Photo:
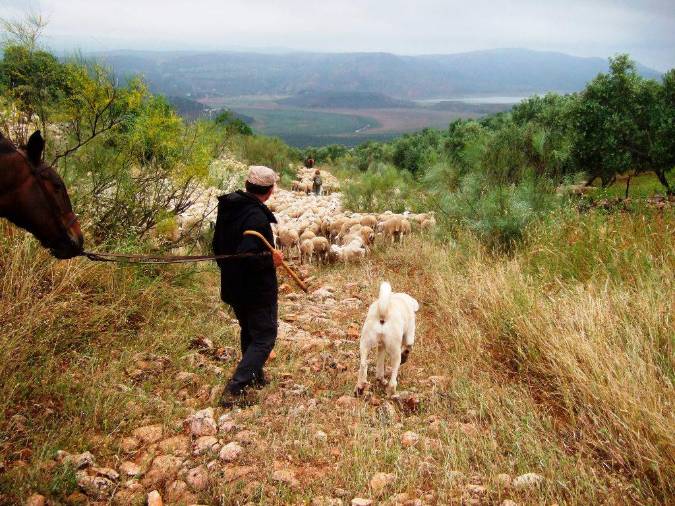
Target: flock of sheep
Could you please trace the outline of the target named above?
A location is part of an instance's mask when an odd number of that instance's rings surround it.
[[[382,213],[354,213],[342,210],[339,193],[320,196],[305,196],[306,192],[301,189],[290,191],[279,189],[267,203],[268,207],[275,213],[278,221],[275,232],[278,247],[291,257],[297,255],[302,263],[339,261],[350,262],[362,260],[376,241],[402,241],[416,228],[423,230],[430,230],[436,225],[433,213],[416,214],[408,213],[396,214],[389,211]],[[322,171],[322,179],[326,180]]]
[[[342,209],[338,180],[331,173],[320,171],[324,187],[321,196],[307,193],[307,184],[311,189],[311,182],[315,169],[304,168],[298,169],[298,180],[293,183],[294,190],[277,189],[266,205],[277,216],[278,224],[274,227],[276,244],[290,258],[296,257],[303,263],[341,261],[348,262],[359,261],[366,255],[377,241],[402,241],[415,229],[423,231],[432,229],[435,225],[433,213],[416,214],[408,213],[395,214],[389,211],[382,213],[353,213]],[[216,218],[217,196],[223,193],[223,188],[208,188],[199,194],[192,206],[176,218],[174,227],[165,228],[161,234],[154,228],[150,237],[159,243],[159,239],[170,242],[176,242],[182,237],[198,237],[214,224]],[[187,254],[191,251],[186,245],[172,249],[173,254]]]
[[[292,186],[292,190],[302,193],[309,194],[312,190],[312,183],[315,171],[319,169],[302,167],[297,171],[297,180],[293,181]],[[331,174],[322,170],[320,172],[323,184],[321,190],[321,195],[328,195],[340,191],[340,186],[339,181]]]

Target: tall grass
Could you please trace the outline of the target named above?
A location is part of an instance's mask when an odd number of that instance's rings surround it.
[[[94,448],[102,460],[116,453],[113,436],[126,428],[138,426],[142,420],[169,421],[178,408],[169,397],[155,395],[159,391],[174,391],[173,378],[194,336],[213,330],[211,337],[222,335],[214,315],[218,302],[196,290],[200,274],[184,268],[122,268],[108,264],[96,264],[83,259],[56,262],[26,234],[2,223],[0,231],[0,428],[0,459],[6,466],[5,473],[0,474],[0,501],[22,501],[28,489],[64,499],[73,484],[67,480],[55,490],[50,489],[52,476],[41,464],[54,456],[56,450],[81,451]],[[135,368],[134,354],[147,351],[165,356],[168,364],[165,371],[136,383],[127,374]]]
[[[432,302],[440,320],[449,323],[446,337],[467,362],[465,374],[481,375],[490,370],[493,384],[510,383],[521,385],[538,406],[539,416],[552,417],[553,444],[582,460],[591,459],[602,473],[617,473],[631,483],[633,501],[652,497],[665,502],[675,494],[675,417],[673,413],[675,357],[672,349],[675,342],[675,221],[672,211],[662,214],[646,210],[642,213],[617,215],[561,213],[529,229],[527,239],[510,258],[496,257],[466,237],[452,253],[428,243],[414,243],[392,261],[401,269],[415,272],[433,265],[433,282],[414,282],[418,286],[434,286],[423,296]]]

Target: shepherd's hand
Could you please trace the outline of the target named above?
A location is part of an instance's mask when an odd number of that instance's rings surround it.
[[[279,267],[282,263],[284,258],[284,256],[282,252],[278,250],[276,250],[272,253],[274,265],[275,267]]]

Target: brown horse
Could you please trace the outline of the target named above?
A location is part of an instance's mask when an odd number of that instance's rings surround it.
[[[33,234],[56,258],[66,259],[82,254],[84,241],[78,220],[72,209],[71,203],[63,181],[54,169],[41,160],[45,144],[40,131],[36,131],[30,137],[27,144],[17,149],[11,141],[0,135],[0,216]]]

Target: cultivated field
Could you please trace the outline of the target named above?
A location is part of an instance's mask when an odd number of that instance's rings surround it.
[[[322,145],[334,143],[353,145],[370,140],[382,140],[391,138],[402,133],[416,131],[425,128],[446,128],[450,122],[460,118],[476,118],[481,114],[427,109],[428,108],[356,109],[345,108],[335,109],[326,108],[316,109],[306,109],[281,106],[275,102],[284,97],[234,97],[225,99],[223,98],[201,99],[200,102],[213,108],[228,107],[238,112],[254,118],[255,122],[251,125],[256,132],[266,135],[277,136],[295,146]]]

